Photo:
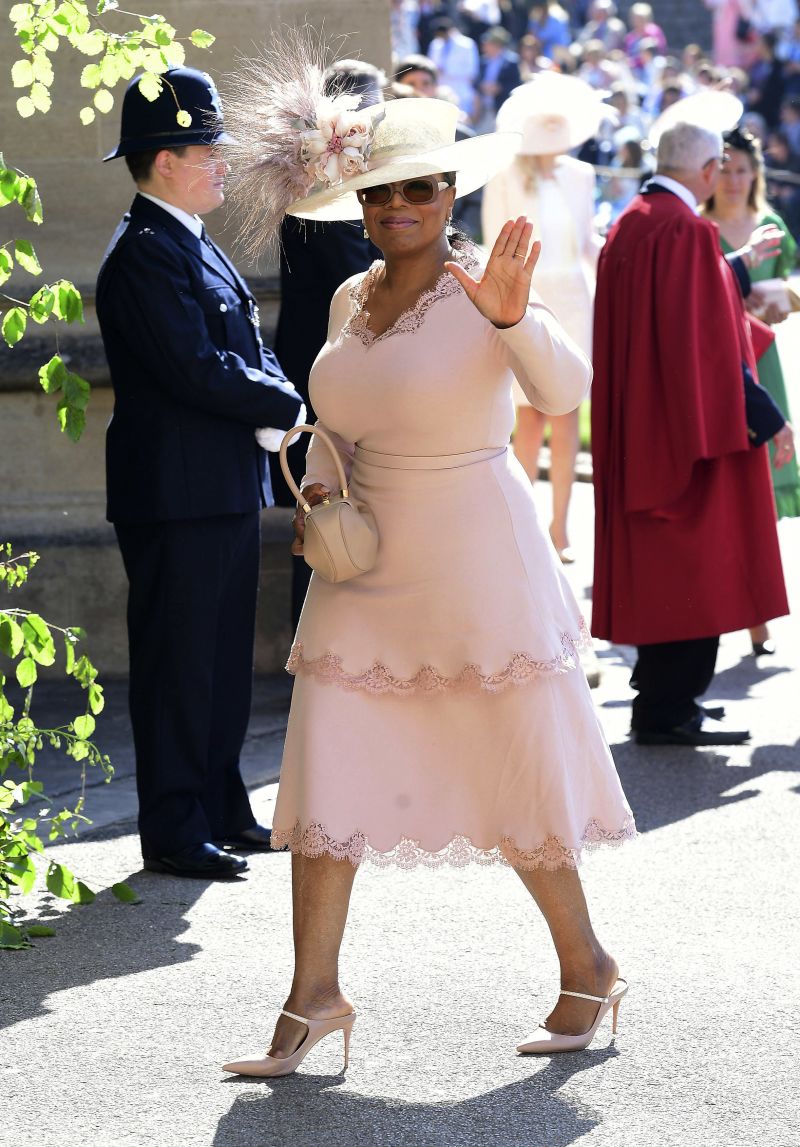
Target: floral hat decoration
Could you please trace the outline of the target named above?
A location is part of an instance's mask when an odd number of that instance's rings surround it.
[[[324,84],[326,47],[312,42],[306,28],[281,39],[275,38],[259,57],[241,61],[239,71],[225,86],[225,124],[237,143],[220,145],[219,151],[232,169],[230,198],[241,219],[243,243],[250,254],[255,255],[275,241],[284,214],[311,220],[353,220],[362,217],[356,192],[366,187],[450,171],[456,172],[456,196],[465,195],[483,185],[499,170],[511,162],[521,138],[515,133],[483,135],[455,142],[458,108],[443,100],[410,98],[362,107],[360,95],[327,92]]]

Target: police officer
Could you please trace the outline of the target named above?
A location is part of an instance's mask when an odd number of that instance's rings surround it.
[[[107,159],[124,157],[138,189],[133,204],[114,235],[101,267],[96,294],[97,311],[115,394],[115,408],[106,436],[108,518],[114,525],[129,583],[130,707],[135,746],[141,844],[145,869],[189,877],[228,878],[247,869],[247,861],[228,850],[268,849],[270,831],[255,822],[238,764],[250,712],[255,614],[260,548],[260,509],[273,503],[266,456],[256,436],[256,428],[272,428],[272,438],[304,419],[302,401],[260,339],[256,301],[231,262],[207,236],[200,217],[223,204],[225,166],[213,157],[212,144],[225,141],[218,95],[210,77],[193,69],[175,68],[164,74],[162,93],[151,103],[132,80],[123,100],[121,142]]]

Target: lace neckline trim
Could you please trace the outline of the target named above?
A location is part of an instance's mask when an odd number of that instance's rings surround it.
[[[461,284],[447,271],[443,271],[432,287],[423,292],[412,307],[401,313],[392,325],[380,334],[375,334],[369,327],[370,314],[365,305],[379,270],[383,267],[383,262],[378,260],[373,263],[360,280],[349,287],[351,313],[342,330],[342,337],[352,334],[368,347],[385,340],[395,334],[412,333],[422,325],[429,310],[440,299],[453,296],[462,291]],[[480,265],[472,247],[454,252],[453,259],[471,273]]]

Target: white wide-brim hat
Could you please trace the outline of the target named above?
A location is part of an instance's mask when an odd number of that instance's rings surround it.
[[[685,97],[669,107],[658,117],[649,130],[648,137],[652,146],[656,147],[663,132],[679,123],[687,123],[720,133],[734,128],[741,118],[744,111],[744,103],[731,93],[712,89]]]
[[[344,221],[361,218],[362,209],[355,192],[380,184],[449,172],[456,172],[456,197],[464,196],[483,186],[498,172],[509,165],[520,146],[519,133],[500,132],[454,141],[459,113],[455,105],[442,100],[425,98],[405,98],[364,109],[365,114],[384,117],[376,125],[366,171],[346,177],[335,186],[315,188],[287,208],[286,213],[302,218],[321,221]]]
[[[543,72],[536,75],[528,82],[514,90],[498,111],[496,125],[499,132],[519,132],[522,138],[519,153],[526,155],[564,154],[596,135],[604,118],[615,118],[614,110],[602,102],[602,94],[578,78],[550,72]]]

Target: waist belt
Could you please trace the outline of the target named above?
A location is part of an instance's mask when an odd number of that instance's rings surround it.
[[[506,453],[508,446],[492,447],[450,455],[422,456],[406,456],[375,452],[356,445],[355,450],[355,461],[380,468],[408,470],[435,470],[465,467],[499,457]]]

